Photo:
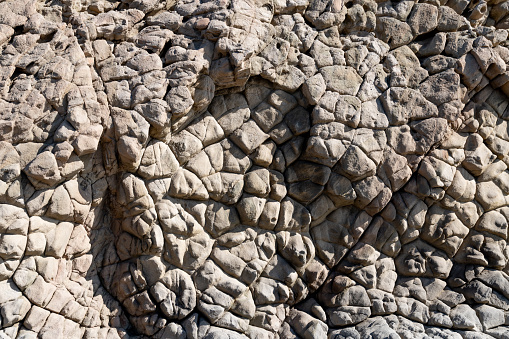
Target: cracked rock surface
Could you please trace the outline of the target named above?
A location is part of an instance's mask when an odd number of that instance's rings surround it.
[[[0,2],[0,338],[169,338],[174,339],[407,338],[509,338],[509,39],[509,1],[503,0],[57,0],[8,0]]]

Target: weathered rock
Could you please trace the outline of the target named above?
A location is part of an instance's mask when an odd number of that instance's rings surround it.
[[[376,172],[376,164],[358,147],[352,144],[346,151],[339,163],[341,166],[341,173],[342,173],[353,181],[356,181],[372,175]]]
[[[482,326],[473,309],[467,305],[459,305],[452,310],[450,315],[453,322],[453,327],[457,329],[480,330]]]
[[[158,282],[152,287],[150,291],[156,302],[160,303],[160,306],[164,314],[171,319],[181,319],[188,315],[194,308],[196,304],[196,295],[194,285],[192,284],[191,277],[182,271],[177,269],[170,270],[162,277],[160,282]]]
[[[54,156],[51,152],[46,151],[39,154],[36,157],[33,161],[29,163],[25,169],[25,172],[32,181],[33,185],[37,187],[52,186],[58,183],[61,179],[60,173],[56,160]]]
[[[250,154],[266,140],[269,136],[262,131],[255,122],[254,120],[251,120],[243,124],[241,128],[236,131],[232,134],[232,139],[246,154]]]
[[[418,91],[406,88],[392,88],[382,94],[381,99],[388,116],[389,122],[392,125],[398,125],[407,123],[410,120],[419,120],[438,116],[438,111],[435,105],[434,105],[423,97]]]
[[[309,103],[313,105],[316,105],[325,92],[326,88],[325,80],[321,74],[317,74],[307,80],[306,81],[303,86],[303,93],[306,97]]]
[[[458,74],[451,70],[450,70],[430,76],[425,82],[423,82],[420,89],[425,98],[437,105],[438,105],[455,100],[460,99],[460,79]]]
[[[348,95],[353,95],[357,94],[357,93],[362,81],[362,79],[356,72],[352,67],[346,66],[329,66],[319,69],[325,81],[326,89],[332,91],[338,92],[339,94]]]
[[[393,48],[398,47],[404,45],[408,43],[412,40],[413,36],[411,27],[406,23],[390,17],[378,17],[377,20],[376,29],[379,36],[381,40],[389,44]]]
[[[177,170],[178,166],[177,160],[168,146],[161,142],[151,142],[146,148],[140,163],[140,166],[138,171],[144,178],[149,179],[171,176]]]
[[[162,338],[425,338],[507,338],[509,295],[507,228],[509,217],[509,155],[508,7],[504,1],[427,1],[346,2],[338,0],[258,1],[172,1],[139,0],[119,2],[98,0],[58,4],[25,0],[0,3],[0,338],[118,338],[127,336]]]
[[[418,35],[432,31],[438,24],[438,9],[436,6],[429,4],[415,4],[408,19],[408,22],[414,34]]]
[[[396,259],[396,265],[402,274],[407,275],[439,277],[448,276],[449,272],[452,267],[452,263],[448,257],[442,252],[436,250],[431,246],[419,240],[404,246],[403,247],[401,253]]]

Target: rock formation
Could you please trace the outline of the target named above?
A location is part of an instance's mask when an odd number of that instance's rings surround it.
[[[509,338],[509,248],[507,244],[509,212],[509,1],[503,0],[104,0],[6,0],[0,4],[0,338],[137,338],[204,339],[271,338]]]

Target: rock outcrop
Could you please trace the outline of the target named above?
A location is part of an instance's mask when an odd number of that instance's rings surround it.
[[[174,338],[178,339],[251,338],[509,338],[509,248],[507,244],[509,212],[509,6],[508,0],[292,0],[121,0],[5,0],[0,5],[0,338]]]

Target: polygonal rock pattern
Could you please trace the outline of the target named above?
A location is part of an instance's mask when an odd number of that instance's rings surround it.
[[[252,1],[248,0],[186,0],[62,1],[10,0],[0,2],[0,338],[275,338],[509,338],[509,249],[507,245],[509,212],[509,2],[502,0],[397,1],[345,0]]]

